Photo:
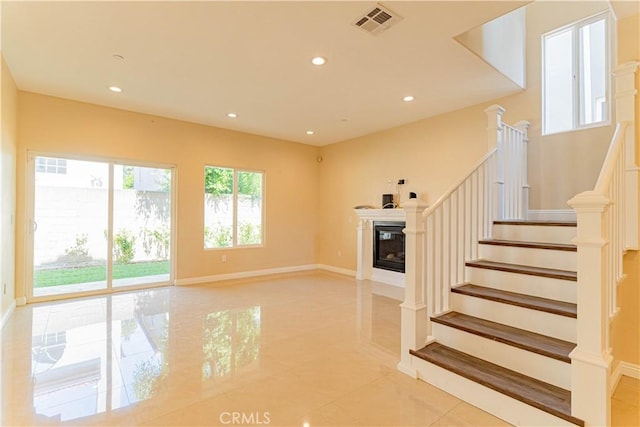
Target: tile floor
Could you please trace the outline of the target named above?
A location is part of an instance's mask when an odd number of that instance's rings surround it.
[[[399,288],[322,273],[316,273],[213,286],[170,287],[46,304],[36,304],[18,308],[2,332],[2,425],[116,425],[175,426],[200,425],[343,426],[368,425],[499,426],[508,424],[425,383],[409,378],[395,370],[399,348]],[[638,403],[639,381],[623,378],[612,400],[614,424],[640,426]]]

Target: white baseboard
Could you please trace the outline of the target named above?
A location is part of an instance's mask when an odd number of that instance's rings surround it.
[[[318,270],[323,270],[348,276],[355,277],[356,271],[322,264],[309,264],[307,265],[293,266],[241,272],[215,275],[181,279],[177,279],[173,282],[178,286],[199,284],[258,277],[276,274],[282,274]]]
[[[338,267],[327,265],[322,264],[318,264],[316,265],[317,269],[323,270],[335,273],[341,274],[352,277],[355,277],[356,273],[356,271]]]
[[[373,267],[371,275],[370,280],[373,281],[387,284],[399,287],[404,288],[405,284],[405,275],[406,274],[377,268]]]
[[[6,313],[2,316],[2,318],[0,326],[0,331],[4,327],[7,322],[15,310],[16,306],[16,302],[17,301],[13,300],[9,307],[9,308]]]
[[[568,209],[563,210],[528,210],[527,217],[528,220],[555,221],[576,221],[576,214],[574,210]]]
[[[640,380],[640,365],[637,365],[622,361],[618,363],[618,364],[611,376],[610,385],[611,385],[610,392],[613,393],[623,375],[636,379]]]
[[[315,264],[308,264],[310,265],[305,265],[285,267],[281,267],[269,269],[257,270],[233,273],[196,277],[180,279],[175,279],[175,284],[179,286],[232,280],[250,278],[269,275],[289,273],[315,270],[319,267]]]

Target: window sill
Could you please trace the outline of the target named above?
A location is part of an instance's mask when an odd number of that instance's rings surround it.
[[[611,126],[613,122],[609,121],[600,122],[576,128],[559,131],[555,132],[543,133],[540,135],[543,137],[563,134],[577,132],[581,131],[590,130],[602,127]]]
[[[242,245],[223,247],[215,247],[209,248],[205,247],[204,250],[207,251],[211,251],[232,250],[243,249],[258,248],[262,248],[266,246],[263,244],[255,244],[253,245]]]

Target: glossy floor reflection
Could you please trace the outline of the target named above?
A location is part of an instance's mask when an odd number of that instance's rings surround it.
[[[332,275],[318,273],[215,286],[170,287],[48,304],[31,305],[17,309],[2,333],[2,425],[253,425],[289,426],[350,425],[507,425],[500,420],[429,385],[401,374],[394,368],[398,360],[401,289]],[[613,400],[614,423],[621,426],[637,420],[637,381],[624,379]]]

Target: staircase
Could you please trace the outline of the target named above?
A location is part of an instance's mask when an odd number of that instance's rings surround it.
[[[616,71],[616,129],[595,186],[568,201],[575,214],[576,222],[526,221],[528,210],[527,157],[527,121],[510,126],[502,122],[503,108],[496,105],[487,108],[488,153],[470,172],[429,207],[415,198],[405,203],[405,294],[401,309],[401,351],[398,370],[442,389],[513,424],[534,426],[567,425],[605,426],[611,424],[612,353],[611,324],[620,311],[617,286],[624,277],[623,256],[627,250],[640,250],[639,211],[640,167],[636,166],[635,111],[635,73],[640,63],[623,64]]]
[[[418,372],[428,372],[426,380],[455,395],[460,395],[456,382],[466,383],[462,390],[470,390],[483,395],[501,394],[500,401],[508,397],[521,404],[500,405],[491,412],[520,424],[543,425],[584,425],[583,421],[571,416],[571,361],[569,354],[576,344],[576,246],[570,243],[576,232],[576,222],[495,221],[493,225],[493,239],[479,240],[478,260],[466,262],[466,276],[469,281],[451,289],[451,311],[431,317],[434,340],[423,348],[409,351],[425,365]],[[521,409],[523,404],[528,406],[526,410]]]

